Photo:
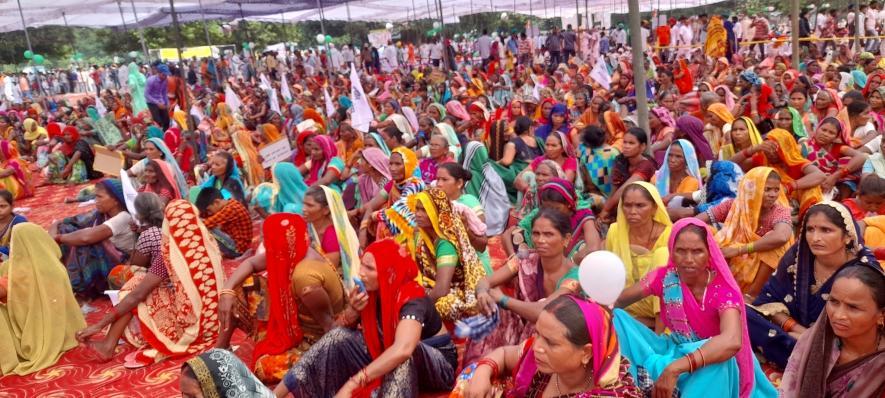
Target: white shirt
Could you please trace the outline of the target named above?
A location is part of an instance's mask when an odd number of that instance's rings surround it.
[[[109,239],[112,244],[120,251],[128,253],[134,249],[135,243],[135,235],[130,226],[132,219],[131,215],[125,211],[118,212],[118,214],[107,220],[102,224],[107,226],[112,230],[112,235]]]
[[[355,58],[355,56],[353,52],[350,48],[346,48],[341,51],[341,53],[342,57],[345,63],[345,64],[349,65],[350,63],[354,62]]]
[[[438,42],[432,45],[430,49],[430,59],[434,60],[438,60],[442,58],[443,47],[442,43]]]
[[[488,35],[483,35],[477,39],[474,45],[475,50],[479,52],[479,54],[482,59],[486,59],[490,57],[490,55],[492,40]]]
[[[389,45],[384,48],[382,59],[386,62],[382,64],[382,69],[385,69],[386,72],[390,72],[398,67],[397,51],[394,45]]]
[[[875,128],[871,121],[866,124],[866,125],[858,127],[853,133],[853,138],[861,139],[865,137],[870,133],[875,132]],[[880,152],[881,138],[881,133],[873,139],[863,146],[872,152],[874,154]]]

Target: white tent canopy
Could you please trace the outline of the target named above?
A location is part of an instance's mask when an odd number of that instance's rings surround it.
[[[319,3],[323,5],[323,17],[328,20],[388,22],[403,22],[417,19],[438,18],[435,0],[323,0],[319,2],[315,0],[201,0],[175,0],[175,10],[180,22],[198,21],[202,19],[230,21],[244,17],[248,20],[279,22],[294,22],[320,19]],[[26,25],[30,28],[51,25],[69,26],[106,27],[166,26],[172,23],[169,0],[22,0],[21,5]],[[540,17],[554,17],[574,18],[578,12],[584,14],[586,6],[592,14],[627,13],[627,2],[623,0],[515,0],[442,0],[444,21],[448,23],[455,22],[461,16],[481,12],[513,12]],[[22,30],[22,25],[17,2],[13,0],[0,1],[0,32]],[[640,7],[643,12],[655,10],[660,11],[711,4],[715,1],[697,0],[640,0]]]

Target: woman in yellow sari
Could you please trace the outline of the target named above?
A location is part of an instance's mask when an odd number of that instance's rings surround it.
[[[77,346],[75,335],[76,331],[86,326],[82,313],[73,294],[71,285],[64,265],[60,262],[61,252],[58,246],[44,229],[33,223],[21,223],[12,228],[12,248],[9,259],[0,265],[0,343],[0,377],[13,374],[26,375],[49,367],[56,363],[62,353]]]
[[[609,229],[606,241],[606,250],[613,252],[624,261],[626,273],[626,283],[628,287],[641,280],[644,275],[654,269],[666,265],[669,258],[668,244],[672,223],[656,187],[648,182],[638,181],[624,187],[623,195],[618,205],[617,220]],[[659,324],[656,320],[661,307],[656,297],[649,297],[629,306],[626,310],[638,320],[649,327]]]
[[[222,129],[224,133],[229,133],[236,123],[236,121],[232,114],[231,108],[227,103],[221,102],[216,105],[216,110],[217,116],[215,122],[215,126]]]
[[[755,167],[740,180],[737,198],[726,200],[700,214],[698,218],[717,227],[721,227],[715,236],[742,292],[754,297],[760,292],[779,262],[793,242],[791,208],[781,187],[780,176],[775,170],[769,167]]]
[[[707,38],[704,47],[704,53],[709,57],[715,59],[725,56],[727,47],[727,34],[722,20],[719,16],[713,15],[710,20],[707,27]]]
[[[259,160],[258,150],[253,143],[250,132],[241,128],[232,135],[234,147],[239,155],[246,175],[245,181],[249,187],[256,187],[264,181],[264,170]]]
[[[179,109],[174,111],[172,117],[178,126],[181,131],[191,131],[194,129],[188,125],[188,114],[184,111]]]
[[[823,200],[822,192],[820,187],[827,177],[819,168],[810,161],[802,157],[798,144],[790,132],[782,129],[771,130],[763,143],[750,149],[748,153],[761,152],[764,156],[758,158],[754,157],[754,166],[770,166],[781,176],[781,183],[786,191],[787,198],[798,201],[800,205],[799,214],[801,219],[804,215],[806,210],[815,204]]]
[[[723,103],[714,103],[707,108],[706,113],[706,122],[713,128],[709,130],[705,129],[705,136],[714,154],[719,153],[725,142],[724,134],[730,131],[731,125],[735,119],[731,112],[727,108]]]
[[[762,138],[760,133],[754,122],[748,117],[741,117],[734,120],[731,125],[731,129],[728,133],[724,135],[725,141],[722,146],[719,153],[720,160],[729,160],[739,165],[745,172],[754,167],[754,163],[761,163],[763,155],[760,153],[752,152],[752,148],[762,143]]]
[[[475,292],[477,284],[486,275],[483,266],[470,242],[469,236],[460,216],[455,212],[445,192],[437,188],[431,188],[409,197],[408,204],[411,211],[415,214],[416,232],[414,238],[408,241],[409,247],[418,265],[419,271],[418,282],[429,291],[428,295],[435,303],[435,307],[444,321],[452,322],[478,313],[478,303]],[[506,302],[501,304],[506,307]]]
[[[281,134],[276,126],[270,123],[266,123],[258,126],[258,131],[261,135],[264,142],[262,147],[275,142],[283,138],[282,134]]]

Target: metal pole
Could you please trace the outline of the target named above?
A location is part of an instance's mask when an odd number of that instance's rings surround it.
[[[799,0],[791,0],[791,31],[792,61],[792,65],[794,69],[799,70],[800,58],[799,33]]]
[[[179,66],[183,64],[183,59],[181,53],[182,41],[180,32],[180,28],[177,15],[175,11],[174,4],[174,0],[169,0],[170,6],[170,11],[174,29],[174,35],[179,62]],[[182,74],[182,78],[184,73],[183,68],[179,68]]]
[[[640,34],[637,33],[641,31],[639,0],[628,0],[629,14],[629,23],[630,31],[633,32],[630,36],[632,58],[634,69],[641,71],[645,69],[645,63],[642,39]],[[646,131],[649,131],[648,118],[648,108],[646,88],[646,77],[645,73],[634,73],[634,79],[637,107],[637,120],[641,128]]]
[[[27,28],[23,14],[23,11],[21,5],[21,0],[17,0],[19,10],[22,23],[23,29],[25,35],[26,41],[29,51],[33,52],[33,50],[27,29]]]
[[[130,0],[130,4],[136,21],[136,26],[138,26],[139,36],[146,62],[150,62],[151,61],[147,46],[146,47],[146,42],[144,38],[144,29],[140,26],[139,21],[138,15],[134,4],[134,0]]]
[[[860,40],[861,32],[865,28],[861,25],[860,16],[860,0],[854,0],[855,10],[855,34],[854,51],[856,55],[860,50]]]
[[[440,0],[435,1],[437,7],[440,24],[440,39],[442,43],[443,49],[443,70],[448,72],[448,59],[449,61],[448,47],[446,45],[444,29],[443,7]]]
[[[124,31],[124,32],[128,33],[128,29],[124,15],[122,5],[120,0],[117,0],[118,7],[121,18]]]
[[[200,11],[202,22],[203,27],[206,38],[206,42],[208,46],[212,45],[208,28],[206,20],[202,3],[202,0],[199,0],[198,3],[200,10]],[[282,17],[282,12],[281,15]]]
[[[331,55],[328,41],[325,39],[326,35],[326,31],[324,25],[324,11],[322,3],[322,0],[317,0],[317,5],[319,10],[320,18],[321,31],[324,37],[324,44],[326,51],[327,64],[331,67]]]

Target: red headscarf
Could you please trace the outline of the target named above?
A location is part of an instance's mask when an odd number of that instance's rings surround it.
[[[391,239],[386,239],[372,243],[367,248],[364,254],[372,254],[376,261],[378,291],[369,292],[369,300],[361,315],[363,335],[370,354],[373,359],[378,358],[384,350],[393,345],[402,307],[407,302],[425,296],[425,291],[416,281],[418,271],[416,263],[408,253],[405,247],[401,246]],[[376,379],[354,393],[354,397],[368,397],[374,389],[380,386],[381,378]],[[381,322],[380,329],[383,334],[383,342],[379,336],[379,318]],[[380,309],[381,314],[376,313]]]
[[[871,84],[874,78],[880,78],[880,86],[885,78],[885,72],[879,71],[877,70],[869,75],[865,86],[862,91],[864,97],[868,99],[870,94],[871,88]]]
[[[170,127],[164,134],[163,139],[166,145],[173,153],[177,151],[179,145],[181,140],[181,130],[177,127]]]
[[[72,141],[68,142],[62,139],[63,143],[60,150],[67,157],[71,157],[73,154],[76,142],[80,140],[80,135],[78,129],[74,126],[67,126],[63,129],[62,136],[66,134],[71,135],[71,140]]]
[[[264,221],[263,230],[266,257],[269,304],[269,317],[265,338],[256,344],[252,357],[253,361],[262,356],[279,354],[301,343],[303,332],[299,324],[297,304],[289,282],[294,269],[306,255],[308,244],[307,226],[303,218],[299,215],[288,213],[277,213],[270,216]]]
[[[307,130],[298,134],[296,141],[296,146],[297,150],[294,157],[294,163],[297,167],[305,164],[307,160],[307,154],[306,145],[309,139],[317,133],[311,130]]]

